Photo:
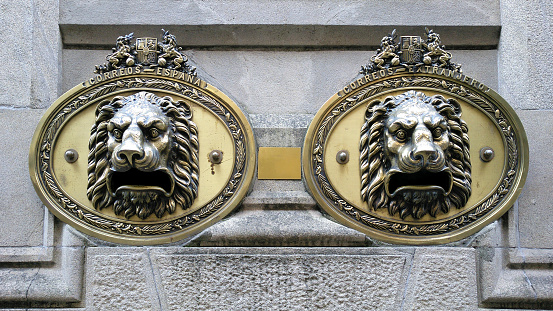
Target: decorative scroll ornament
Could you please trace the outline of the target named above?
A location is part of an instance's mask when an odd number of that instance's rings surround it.
[[[176,45],[175,37],[165,31],[161,44],[154,38],[137,38],[135,44],[131,44],[132,34],[117,38],[117,48],[107,58],[108,64],[96,67],[98,75],[78,85],[58,99],[49,109],[37,127],[30,152],[30,173],[35,189],[43,201],[57,217],[85,233],[114,242],[147,245],[177,241],[201,230],[225,216],[240,203],[249,189],[255,168],[255,147],[252,130],[245,116],[233,101],[198,77]]]
[[[440,36],[427,28],[425,41],[416,36],[402,36],[397,44],[395,30],[382,39],[381,48],[362,69],[359,76],[328,100],[319,111],[309,127],[303,149],[303,167],[308,187],[320,206],[331,215],[345,224],[383,241],[406,244],[435,244],[455,241],[474,233],[507,211],[520,193],[526,177],[528,164],[528,148],[526,135],[520,121],[510,106],[496,93],[480,82],[462,73],[459,65],[451,63],[452,55],[440,45]]]

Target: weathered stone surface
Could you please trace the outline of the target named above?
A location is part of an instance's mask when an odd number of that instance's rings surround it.
[[[0,14],[1,34],[3,42],[9,42],[10,48],[4,49],[3,58],[10,61],[4,61],[0,69],[0,106],[15,107],[38,107],[43,108],[49,106],[57,96],[59,71],[58,56],[61,49],[61,39],[59,35],[58,16],[58,1],[52,0],[41,0],[39,1],[11,1],[0,4]]]
[[[404,278],[404,267],[408,262],[408,255],[389,250],[381,252],[367,249],[338,248],[334,249],[262,248],[208,249],[160,249],[152,249],[152,261],[159,281],[158,288],[163,301],[167,301],[167,310],[350,310],[398,310],[402,294]]]
[[[316,46],[346,47],[357,46],[378,46],[383,35],[396,27],[400,31],[424,31],[424,26],[438,25],[446,45],[453,43],[462,46],[496,46],[500,29],[499,10],[499,0],[453,2],[442,0],[423,1],[419,0],[400,6],[394,0],[378,1],[319,1],[316,5],[308,1],[251,2],[246,0],[230,1],[211,0],[207,1],[187,1],[163,6],[144,0],[138,1],[132,7],[121,1],[96,1],[92,3],[73,0],[63,0],[60,6],[60,25],[64,35],[64,43],[71,45],[91,44],[110,45],[113,39],[122,33],[141,32],[150,37],[159,34],[159,28],[175,25],[169,29],[187,46]],[[182,17],[184,13],[187,18],[183,26]],[[157,20],[151,16],[161,16]]]
[[[344,226],[322,216],[318,210],[257,210],[245,209],[228,219],[220,222],[207,229],[198,237],[192,241],[192,245],[207,246],[299,246],[321,247],[350,246],[366,246],[370,244],[365,235],[357,231]]]
[[[40,311],[85,311],[85,308],[43,308],[33,308],[27,310]],[[19,311],[22,309],[0,309],[2,311]]]
[[[372,54],[361,51],[290,52],[258,51],[196,51],[191,56],[224,90],[228,90],[245,109],[251,114],[315,114],[322,105],[335,93],[356,76],[362,65],[366,63]],[[219,70],[226,66],[226,70]]]
[[[0,263],[16,263],[49,264],[54,262],[54,251],[57,246],[79,248],[85,245],[84,241],[81,237],[83,233],[77,233],[77,231],[54,216],[45,207],[45,217],[43,227],[43,238],[42,245],[31,247],[12,247],[8,246],[0,247]]]
[[[449,50],[452,54],[452,62],[459,63],[462,65],[463,73],[469,76],[495,90],[498,90],[497,55],[497,50]]]
[[[404,6],[397,6],[393,0],[377,1],[352,0],[347,3],[338,0],[322,1],[318,6],[308,2],[285,0],[277,3],[267,2],[263,3],[264,12],[258,11],[261,4],[244,0],[226,1],[217,0],[176,2],[173,7],[161,7],[146,0],[136,1],[136,7],[126,7],[123,0],[112,1],[102,0],[94,4],[81,2],[76,0],[61,0],[61,24],[112,24],[115,16],[119,24],[131,24],[141,20],[141,25],[151,21],[148,17],[155,14],[164,15],[166,24],[182,23],[177,12],[185,12],[190,16],[185,22],[190,25],[201,24],[295,24],[314,25],[318,24],[353,25],[372,25],[398,23],[405,25],[418,25],[426,19],[440,25],[499,25],[499,2],[494,0],[454,2],[439,0],[424,1],[418,0]],[[406,15],[413,14],[413,8],[417,8],[419,19],[409,19]],[[109,13],[102,9],[110,5],[114,6]],[[365,14],[370,11],[388,13],[386,14]],[[122,14],[124,12],[137,14]]]
[[[496,286],[498,277],[503,269],[502,254],[503,249],[499,248],[485,247],[477,248],[478,272],[479,298],[479,302],[489,306],[490,298],[495,297],[494,291]]]
[[[503,219],[501,217],[500,219],[491,223],[476,233],[468,237],[457,242],[451,243],[456,246],[473,247],[498,247],[502,246],[503,241],[501,239]]]
[[[55,240],[56,245],[60,245],[64,247],[83,247],[86,245],[86,241],[82,237],[84,234],[78,231],[69,225],[64,223],[60,220],[56,218],[55,227],[56,231],[55,234],[57,239]]]
[[[54,241],[54,235],[56,235],[59,240],[63,240],[64,235],[61,232],[55,233],[54,226],[55,220],[53,215],[44,207],[44,212],[42,245],[38,246],[20,247],[6,246],[0,247],[0,263],[29,263],[27,262],[36,263],[43,263],[41,262],[49,263],[53,261]],[[72,245],[64,245],[65,246],[74,246]]]
[[[50,303],[54,302],[65,303],[79,302],[81,299],[81,293],[83,280],[84,254],[84,250],[79,247],[62,247],[54,250],[54,257],[52,261],[47,264],[41,265],[18,266],[16,269],[12,266],[0,267],[0,305],[9,302],[46,303]]]
[[[297,144],[299,139],[303,140],[304,133],[301,128],[307,127],[313,116],[327,100],[355,77],[362,66],[366,64],[374,52],[370,51],[304,51],[300,52],[266,51],[213,51],[202,50],[185,52],[199,69],[199,75],[236,101],[251,116],[252,126],[257,129],[256,136],[260,145],[273,140],[275,136],[269,132],[271,128],[283,128],[284,141],[286,145]],[[110,51],[70,50],[65,49],[63,55],[64,74],[63,90],[66,91],[93,76],[94,65],[105,63],[105,57]],[[492,88],[497,88],[497,73],[495,67],[497,60],[496,50],[478,51],[454,50],[453,60],[462,64],[464,72]],[[114,37],[112,45],[116,44]]]
[[[160,310],[312,310],[398,310],[401,304],[412,249],[395,250],[391,248],[368,249],[364,248],[185,248],[175,247],[153,248],[111,248],[99,247],[88,250],[87,260],[90,268],[87,273],[87,310]]]
[[[476,261],[475,250],[471,248],[416,248],[413,263],[408,281],[406,296],[403,310],[474,310],[477,305],[477,293],[476,276],[474,272],[476,268]]]
[[[199,75],[234,99],[250,114],[267,115],[298,114],[314,114],[325,101],[351,80],[368,60],[373,52],[350,51],[301,52],[248,51],[194,51],[187,54],[195,62],[199,69]],[[64,50],[64,75],[63,90],[65,91],[93,76],[94,65],[105,63],[105,57],[110,51]],[[267,124],[266,118],[259,121]]]
[[[553,264],[553,250],[549,249],[510,248],[504,249],[481,248],[479,252],[479,269],[480,295],[482,305],[488,307],[521,308],[550,309],[553,305],[553,291],[551,287],[553,280],[553,272],[551,268]]]
[[[94,76],[95,65],[105,64],[106,60],[106,56],[110,54],[112,50],[80,50],[62,49],[62,65],[63,71],[61,79],[61,93],[65,93],[77,85]]]
[[[253,114],[249,116],[250,118],[251,124],[253,128],[287,129],[291,127],[293,129],[298,128],[298,129],[307,128],[310,124],[314,116],[310,114],[289,114],[291,115],[283,114]]]
[[[259,147],[302,147],[307,129],[310,123],[313,118],[313,114],[293,114],[289,115],[285,114],[252,114],[249,115],[251,124],[254,131],[256,142]]]
[[[550,35],[553,24],[553,7],[541,1],[535,0],[521,2],[514,0],[501,0],[501,20],[509,22],[503,22],[499,47],[499,60],[500,94],[517,109],[551,109],[553,105],[550,94],[550,86],[553,79],[553,52],[551,48],[553,44],[553,39]]]
[[[530,153],[529,159],[530,159],[528,175],[525,186],[519,198],[518,211],[514,216],[519,221],[514,225],[518,225],[519,237],[519,246],[530,248],[553,248],[553,232],[551,229],[551,219],[553,219],[553,211],[551,204],[553,189],[553,169],[551,165],[553,162],[553,155],[551,152],[550,143],[553,138],[553,124],[550,122],[553,118],[553,111],[525,110],[519,110],[517,113],[521,119],[527,133]]]
[[[87,310],[126,310],[130,311],[139,310],[160,310],[160,303],[157,297],[156,291],[156,287],[153,281],[149,256],[145,249],[121,248],[90,248],[87,253]]]
[[[2,162],[0,169],[0,238],[0,246],[37,246],[43,244],[43,234],[44,208],[34,189],[29,177],[28,160],[29,147],[37,123],[45,111],[33,109],[5,109],[0,109],[0,122],[2,126],[0,130],[0,158]]]
[[[253,192],[244,198],[244,203],[252,206],[256,205],[266,207],[271,204],[270,199],[271,194],[263,193],[266,192],[280,192],[280,194],[276,194],[275,197],[278,201],[273,203],[281,204],[291,204],[296,203],[313,205],[315,202],[311,196],[307,195],[304,183],[300,180],[262,180],[254,179]],[[302,195],[297,195],[296,192],[302,192]]]
[[[2,42],[12,42],[13,48],[6,48],[2,56],[9,61],[5,62],[0,67],[0,106],[17,107],[28,107],[31,102],[31,93],[30,95],[31,81],[29,73],[32,72],[32,35],[33,31],[32,27],[33,19],[33,0],[15,1],[2,2],[0,5],[0,18]],[[20,90],[18,93],[12,90]]]
[[[33,2],[34,6],[32,11],[33,17],[32,53],[31,82],[31,100],[30,107],[37,108],[47,108],[56,100],[61,86],[60,71],[61,62],[59,59],[61,52],[61,37],[58,23],[59,17],[59,0],[39,0]]]
[[[553,272],[551,268],[553,267],[553,250],[549,249],[528,249],[521,248],[517,249],[511,249],[509,252],[507,268],[512,269],[521,269],[525,277],[525,281],[529,284],[533,292],[534,297],[531,301],[539,305],[553,307]]]

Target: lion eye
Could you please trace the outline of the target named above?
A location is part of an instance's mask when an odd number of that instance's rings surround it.
[[[155,128],[151,128],[149,131],[149,135],[151,138],[155,138],[159,136],[160,134],[159,130]]]
[[[122,134],[123,134],[121,130],[117,129],[115,129],[112,131],[112,135],[117,139],[121,139],[122,138]]]
[[[405,131],[400,129],[401,130],[396,131],[395,135],[397,140],[400,141],[404,141],[406,139],[407,135]]]
[[[443,130],[440,128],[435,128],[432,133],[433,133],[433,137],[436,138],[440,138],[442,136]]]

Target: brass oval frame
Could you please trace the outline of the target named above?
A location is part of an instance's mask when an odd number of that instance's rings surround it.
[[[415,73],[394,73],[371,81],[348,92],[347,96],[343,96],[344,92],[340,91],[331,97],[319,110],[307,130],[302,152],[302,171],[307,188],[320,207],[342,224],[362,232],[370,237],[389,243],[416,245],[432,245],[448,243],[460,240],[473,234],[500,217],[513,205],[522,190],[527,176],[529,160],[528,156],[529,152],[527,136],[520,120],[510,105],[499,95],[491,89],[484,86],[488,91],[484,92],[462,80],[431,73],[421,74]],[[388,81],[394,79],[415,79],[420,77],[436,78],[436,83],[444,81],[461,85],[464,89],[456,90],[462,92],[473,92],[482,96],[490,102],[494,104],[497,109],[495,113],[506,120],[516,137],[515,141],[517,148],[517,167],[510,185],[509,190],[497,205],[499,205],[475,220],[454,230],[434,235],[413,235],[399,234],[406,227],[391,228],[387,231],[378,230],[363,223],[359,219],[364,212],[355,211],[351,214],[345,214],[344,209],[357,209],[353,206],[343,206],[330,200],[325,194],[319,183],[322,176],[316,177],[312,161],[318,161],[313,155],[313,151],[324,147],[318,147],[314,144],[317,132],[326,116],[330,114],[336,107],[345,102],[347,98],[352,98],[366,88],[377,83],[392,86]],[[503,140],[505,141],[505,134],[500,130]],[[490,118],[497,126],[498,121]],[[332,131],[330,127],[326,135]],[[483,112],[489,117],[489,112]],[[321,163],[325,160],[320,158]],[[478,107],[481,111],[484,108]]]
[[[41,200],[55,216],[83,233],[111,242],[133,245],[154,245],[179,241],[212,225],[224,217],[240,204],[250,189],[255,175],[256,155],[256,145],[252,128],[244,112],[229,97],[213,86],[202,80],[194,80],[195,84],[166,76],[144,73],[139,73],[105,80],[91,85],[87,81],[79,84],[58,98],[47,110],[38,124],[32,139],[29,155],[29,172],[34,187]],[[238,130],[234,132],[238,138],[231,132],[233,139],[244,145],[241,151],[244,158],[243,169],[235,173],[235,166],[229,180],[214,199],[195,212],[201,211],[220,197],[231,197],[220,206],[209,211],[205,217],[196,215],[185,215],[192,223],[176,224],[177,228],[166,234],[152,235],[141,234],[133,235],[118,232],[125,229],[123,222],[121,227],[112,226],[110,230],[100,228],[92,225],[82,220],[83,212],[79,208],[79,203],[72,202],[71,198],[66,198],[60,203],[49,191],[44,188],[44,182],[41,178],[40,154],[46,148],[40,143],[46,135],[50,135],[53,140],[57,133],[46,133],[49,125],[57,114],[71,104],[72,100],[77,99],[89,89],[103,86],[109,83],[119,83],[124,79],[146,80],[151,78],[162,80],[163,88],[175,88],[178,92],[187,89],[200,95],[207,94],[220,106],[222,102],[227,110],[228,116],[223,113],[223,117],[236,120],[234,125]],[[74,109],[73,114],[89,105],[85,105]],[[67,212],[67,208],[77,209],[74,213]],[[137,232],[136,228],[141,228],[137,225],[133,230]],[[233,142],[236,151],[237,143]],[[158,89],[162,91],[170,91],[166,89]],[[59,125],[58,131],[63,127]],[[66,207],[71,203],[72,207]],[[182,228],[178,229],[179,224]]]

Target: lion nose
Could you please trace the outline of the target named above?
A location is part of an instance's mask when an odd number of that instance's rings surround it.
[[[424,142],[426,143],[420,143],[416,145],[412,152],[412,157],[417,160],[421,162],[422,166],[426,166],[428,164],[432,162],[435,162],[438,156],[438,152],[433,143],[428,143]]]
[[[134,160],[140,159],[144,156],[143,143],[144,138],[142,132],[138,126],[132,126],[127,129],[123,134],[122,141],[119,151],[117,153],[118,157],[122,159],[125,158],[132,166]]]
[[[428,164],[437,160],[438,156],[438,151],[433,141],[432,134],[426,127],[422,129],[416,128],[413,134],[413,139],[414,147],[411,153],[411,157],[416,160],[420,162],[422,166],[426,166]]]

